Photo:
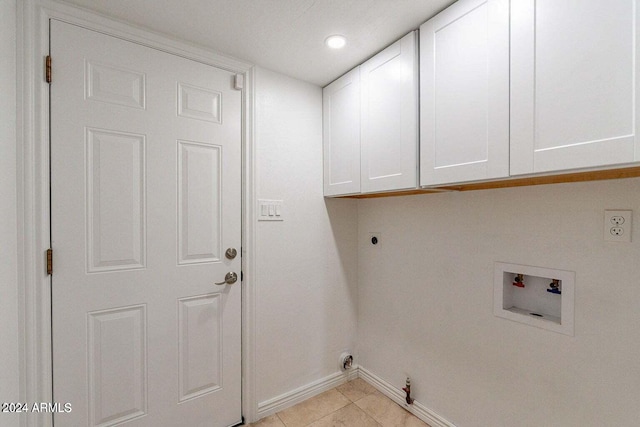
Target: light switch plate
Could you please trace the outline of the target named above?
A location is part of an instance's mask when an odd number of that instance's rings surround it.
[[[258,221],[284,221],[283,212],[283,200],[275,200],[259,199],[257,209],[258,217]]]
[[[631,242],[632,222],[632,210],[604,210],[604,224],[603,232],[604,240],[614,242]]]

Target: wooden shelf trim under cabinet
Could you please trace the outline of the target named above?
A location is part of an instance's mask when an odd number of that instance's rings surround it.
[[[341,198],[352,198],[361,199],[412,195],[425,194],[433,194],[451,191],[467,191],[514,187],[577,182],[617,179],[640,177],[640,167],[628,167],[628,168],[594,171],[570,173],[566,174],[541,176],[518,178],[513,178],[501,180],[445,186],[434,188],[416,189],[400,191],[344,196]]]

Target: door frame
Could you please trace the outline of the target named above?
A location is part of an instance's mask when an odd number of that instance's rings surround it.
[[[20,398],[22,402],[52,402],[53,374],[51,320],[51,276],[46,274],[45,252],[50,246],[50,179],[49,175],[50,113],[49,87],[44,78],[44,59],[49,53],[49,20],[56,19],[245,76],[242,101],[242,269],[245,274],[242,283],[242,411],[246,422],[254,422],[258,411],[255,388],[255,214],[255,128],[254,124],[255,86],[253,64],[242,61],[128,24],[52,0],[24,0],[17,2],[17,123],[18,267],[18,298],[20,337],[19,353],[20,363]],[[21,427],[41,426],[46,427],[53,425],[52,413],[32,414],[22,416],[20,423]],[[53,58],[53,80],[55,85],[55,58]],[[55,270],[55,251],[54,247],[54,274]]]

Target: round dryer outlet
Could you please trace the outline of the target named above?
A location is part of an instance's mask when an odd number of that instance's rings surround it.
[[[340,355],[339,363],[341,370],[345,371],[351,369],[353,365],[353,361],[354,359],[350,352],[345,352]]]

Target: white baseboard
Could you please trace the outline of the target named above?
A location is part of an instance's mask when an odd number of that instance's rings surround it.
[[[290,407],[325,391],[329,390],[355,378],[361,378],[398,404],[432,427],[457,427],[416,400],[411,406],[406,403],[404,391],[396,388],[381,378],[361,366],[354,366],[351,370],[344,372],[338,372],[291,391],[258,404],[257,419],[261,419]]]
[[[432,427],[454,427],[456,426],[417,401],[414,401],[413,405],[408,405],[405,400],[405,392],[396,388],[381,378],[360,366],[358,372],[359,377],[367,382],[398,404]]]
[[[358,368],[355,367],[345,372],[337,372],[326,377],[266,401],[258,403],[257,419],[260,419],[285,409],[323,392],[329,390],[358,377]]]

